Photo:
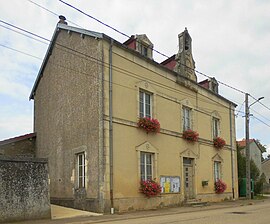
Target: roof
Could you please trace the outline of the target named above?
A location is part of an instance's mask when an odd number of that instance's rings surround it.
[[[27,139],[34,138],[36,137],[36,133],[30,133],[28,134],[27,134],[11,138],[1,141],[0,142],[0,146],[2,146],[8,144],[13,143]]]
[[[244,139],[240,141],[237,141],[238,146],[242,148],[246,147],[246,139]],[[249,143],[251,143],[255,141],[254,139],[249,139]]]
[[[270,158],[265,159],[263,162],[262,160],[262,164],[267,163],[270,161]]]
[[[245,148],[246,146],[246,139],[244,139],[240,141],[237,141],[237,143],[240,148]],[[260,150],[262,153],[262,150],[260,146],[261,145],[258,145],[257,141],[254,139],[249,139],[249,143],[250,143],[254,142]]]
[[[188,79],[189,82],[193,83],[199,87],[200,87],[219,98],[231,104],[235,107],[238,105],[236,104],[222,96],[218,94],[213,93],[212,91],[203,87],[198,83],[185,77],[169,68],[147,57],[145,57],[134,49],[131,49],[126,46],[127,42],[133,40],[134,36],[132,37],[123,44],[106,35],[102,33],[87,30],[75,27],[60,23],[58,23],[55,30],[46,53],[45,58],[44,58],[40,69],[36,79],[29,97],[29,100],[34,99],[35,92],[38,86],[40,80],[42,76],[47,63],[50,56],[60,30],[64,30],[71,31],[81,34],[89,36],[100,39],[105,39],[118,46],[123,48],[133,54],[135,54],[139,57],[141,57],[148,62],[151,63],[160,68],[172,73],[176,76],[180,76],[184,79]],[[173,55],[169,60],[171,60],[175,56]],[[162,63],[165,63],[166,59],[165,61]]]

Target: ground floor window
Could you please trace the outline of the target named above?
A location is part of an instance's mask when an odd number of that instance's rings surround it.
[[[141,180],[149,180],[153,179],[153,167],[154,155],[153,153],[141,152],[140,155],[140,164],[141,176]]]
[[[214,180],[215,182],[219,180],[220,178],[221,180],[221,162],[217,161],[214,161]]]
[[[82,153],[78,153],[77,156],[77,187],[80,188],[84,188],[85,186],[85,154],[84,152]]]

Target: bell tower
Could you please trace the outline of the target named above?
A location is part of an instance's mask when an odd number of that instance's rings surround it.
[[[178,35],[179,45],[179,50],[175,58],[176,60],[176,65],[174,71],[175,71],[183,76],[187,77],[187,78],[197,82],[197,77],[194,70],[195,68],[195,62],[192,55],[192,40],[188,32],[187,28],[185,28],[184,32],[183,32]]]

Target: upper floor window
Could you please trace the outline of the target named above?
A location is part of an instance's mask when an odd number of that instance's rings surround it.
[[[140,157],[141,165],[140,163],[141,176],[141,180],[152,180],[153,178],[153,160],[154,154],[152,153],[142,152],[140,153]]]
[[[189,129],[192,129],[191,124],[191,109],[187,107],[183,107],[183,131],[185,131]]]
[[[140,97],[139,95],[140,99],[139,101],[140,105],[140,117],[152,117],[152,95],[150,93],[143,91],[140,90]]]
[[[219,128],[220,124],[220,120],[217,118],[213,118],[212,120],[212,124],[213,138],[219,137],[220,127]]]

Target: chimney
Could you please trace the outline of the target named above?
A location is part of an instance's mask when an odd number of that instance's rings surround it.
[[[59,23],[67,25],[66,19],[65,16],[61,15],[59,17],[59,22],[57,23]]]

